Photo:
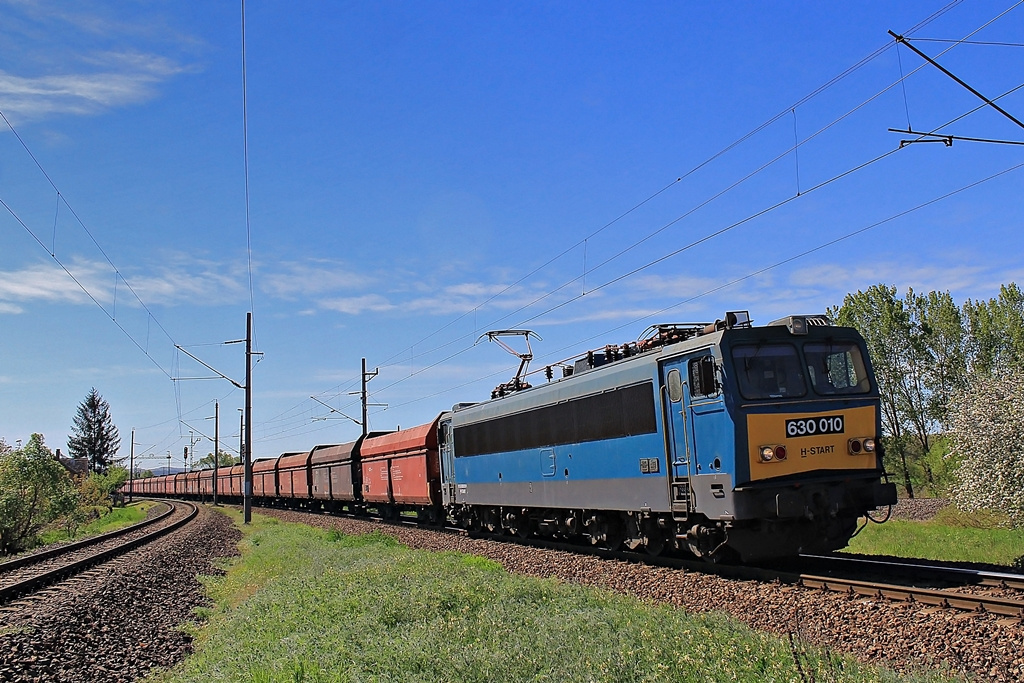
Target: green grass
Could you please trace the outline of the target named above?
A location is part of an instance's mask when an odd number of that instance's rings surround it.
[[[158,503],[147,501],[134,504],[121,508],[115,508],[110,512],[79,528],[73,539],[80,539],[105,533],[143,521],[149,509]],[[40,534],[40,541],[42,545],[68,540],[68,536],[62,528],[47,530]]]
[[[962,514],[948,507],[930,521],[891,520],[881,525],[869,524],[858,536],[854,537],[844,552],[961,562],[977,562],[1024,569],[1024,529],[999,528],[1003,520],[991,514]]]
[[[409,550],[383,534],[352,537],[255,515],[241,545],[244,557],[232,561],[226,576],[204,579],[216,607],[202,611],[209,624],[195,630],[197,652],[181,665],[154,678],[165,683],[195,681],[311,682],[316,681],[758,681],[901,681],[895,674],[810,648],[757,632],[721,614],[695,615],[598,590],[509,574],[494,561],[479,557]],[[914,680],[944,680],[935,675]]]

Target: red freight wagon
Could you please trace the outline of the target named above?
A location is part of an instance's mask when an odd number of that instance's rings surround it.
[[[278,460],[278,495],[283,498],[305,500],[310,497],[310,452],[284,453]]]
[[[369,502],[393,503],[397,505],[430,505],[440,503],[440,475],[437,430],[439,417],[430,423],[385,435],[366,438],[360,449],[363,479],[362,488],[364,501]]]
[[[319,445],[312,450],[310,456],[311,484],[311,494],[314,499],[351,501],[356,500],[356,491],[361,482],[359,469],[353,470],[353,455],[359,442],[357,441],[339,445]],[[356,476],[353,482],[353,472]]]
[[[185,494],[185,481],[186,473],[180,473],[173,476],[172,484],[169,488],[168,493],[178,496]]]
[[[217,471],[216,489],[218,496],[225,496],[230,495],[230,481],[232,466],[220,466]],[[213,490],[212,473],[211,469],[211,491]]]
[[[213,468],[201,470],[199,473],[199,479],[198,483],[199,489],[199,494],[204,498],[211,498],[213,489],[212,486]]]
[[[252,464],[253,480],[253,497],[258,498],[273,499],[277,497],[277,488],[276,473],[278,458],[262,459]]]
[[[200,474],[199,470],[194,472],[190,472],[186,475],[185,480],[186,493],[192,496],[199,496],[199,482]]]
[[[244,489],[243,479],[244,477],[244,465],[236,465],[227,470],[228,476],[224,486],[220,492],[232,497],[242,498]]]

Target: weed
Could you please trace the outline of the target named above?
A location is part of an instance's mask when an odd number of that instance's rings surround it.
[[[952,504],[937,512],[933,522],[947,526],[964,528],[983,529],[1010,528],[1010,519],[1004,512],[986,509],[970,512],[962,511]]]

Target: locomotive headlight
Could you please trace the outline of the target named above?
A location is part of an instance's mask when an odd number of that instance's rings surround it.
[[[871,453],[875,451],[875,439],[871,438],[866,438],[863,443],[863,447],[865,451]]]
[[[760,457],[763,462],[767,462],[771,461],[774,457],[775,449],[771,446],[762,446],[760,450]]]

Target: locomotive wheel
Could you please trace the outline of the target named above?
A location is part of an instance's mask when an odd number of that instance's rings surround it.
[[[655,536],[645,536],[643,540],[643,546],[648,555],[655,556],[661,555],[665,548],[665,540],[663,535],[657,535]]]
[[[623,544],[626,539],[626,536],[620,525],[611,525],[612,528],[609,529],[607,533],[605,542],[601,544],[602,547],[613,551],[618,550]]]
[[[528,537],[529,533],[527,529],[524,525],[518,524],[517,525],[505,527],[503,530],[506,535],[520,539],[524,539]]]

